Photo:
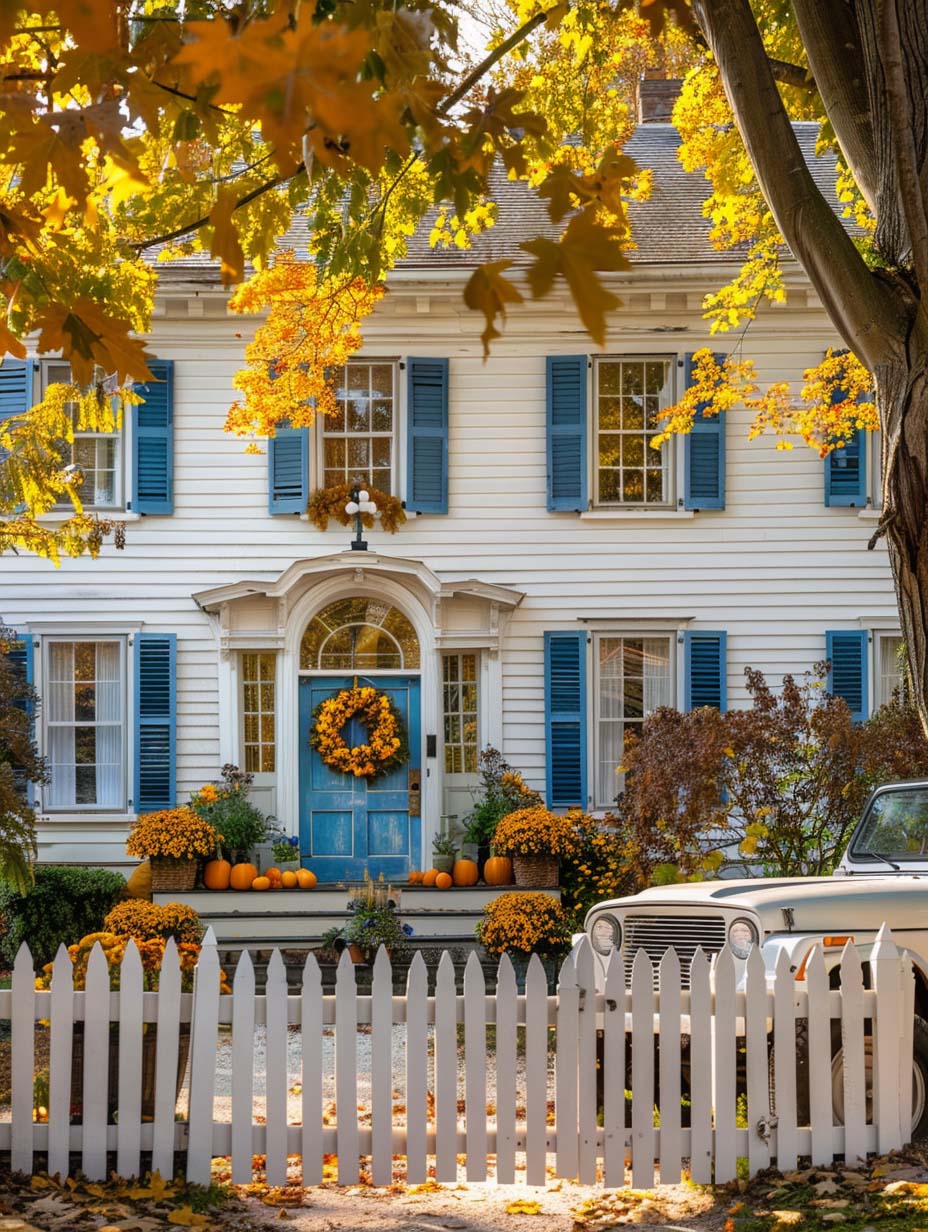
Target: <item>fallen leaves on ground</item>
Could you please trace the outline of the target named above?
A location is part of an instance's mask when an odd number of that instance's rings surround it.
[[[542,1207],[540,1202],[528,1200],[516,1200],[506,1205],[506,1213],[512,1215],[538,1215],[542,1213]]]
[[[246,1226],[247,1207],[223,1186],[215,1183],[208,1188],[190,1185],[181,1179],[169,1181],[154,1172],[139,1180],[125,1181],[116,1177],[105,1183],[70,1177],[62,1181],[42,1173],[26,1176],[4,1172],[0,1174],[0,1217],[14,1216],[36,1227],[53,1232],[98,1232],[107,1227],[123,1232],[167,1232],[172,1228],[225,1230]]]

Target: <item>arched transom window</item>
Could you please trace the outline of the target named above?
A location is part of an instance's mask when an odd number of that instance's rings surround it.
[[[404,614],[384,600],[362,597],[337,600],[325,608],[310,621],[302,639],[300,654],[300,667],[304,670],[348,671],[407,670],[420,668],[420,656],[418,640],[412,624]]]

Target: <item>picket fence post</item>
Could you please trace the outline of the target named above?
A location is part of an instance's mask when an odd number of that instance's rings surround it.
[[[776,1140],[777,1167],[783,1172],[795,1170],[798,1160],[798,1128],[796,1074],[796,1051],[797,1045],[795,1003],[795,981],[789,957],[782,948],[776,962],[774,988],[774,1094],[777,1119]]]
[[[323,1010],[321,974],[316,957],[310,952],[304,964],[301,994],[301,1023],[302,1079],[301,1111],[302,1115],[301,1150],[302,1183],[304,1187],[321,1183],[323,1176],[323,1155],[324,1151],[322,1114],[323,1100],[323,1067],[322,1063],[323,1031]]]
[[[556,1168],[560,1178],[577,1178],[579,1163],[578,1075],[579,999],[575,955],[571,952],[562,964],[557,987],[555,1087]]]
[[[842,1049],[845,1144],[844,1149],[845,1160],[852,1162],[866,1158],[866,1106],[863,983],[860,957],[851,942],[846,942],[840,962],[842,999],[841,1037]]]
[[[448,951],[444,951],[438,966],[435,989],[434,1058],[435,1158],[435,1180],[441,1183],[455,1182],[457,1175],[457,1053],[456,986],[453,962]]]
[[[189,1182],[206,1186],[210,1184],[211,1164],[213,1153],[213,1118],[220,990],[218,953],[213,932],[209,929],[203,941],[194,975],[193,1016],[191,1027],[191,1046],[186,1177]]]
[[[902,1148],[903,1138],[899,1113],[899,1043],[903,1028],[901,1020],[901,990],[899,953],[888,926],[884,923],[879,930],[870,961],[873,985],[876,996],[877,1010],[874,1025],[873,1057],[874,1079],[873,1113],[877,1129],[877,1149],[881,1155]]]
[[[632,1185],[636,1189],[652,1188],[654,1172],[654,1107],[653,1103],[654,1073],[653,1025],[654,1021],[654,981],[652,964],[646,952],[640,948],[634,958],[632,969]]]
[[[286,970],[279,949],[274,948],[268,965],[265,990],[266,1021],[266,1177],[268,1185],[279,1187],[287,1184],[287,1133],[288,1121],[287,1102],[288,1082],[287,983]]]
[[[769,1079],[769,1066],[766,1021],[766,969],[760,949],[756,945],[751,947],[746,964],[745,992],[746,1006],[745,1028],[747,1117],[748,1127],[748,1151],[749,1167],[752,1175],[768,1167],[770,1163],[769,1141],[760,1133],[762,1128],[766,1134],[770,1118]]]
[[[508,954],[502,953],[498,965],[496,995],[496,1172],[498,1184],[513,1184],[515,1180],[515,1166],[517,1071],[517,988],[514,968]]]
[[[538,954],[532,954],[528,964],[525,983],[526,1099],[526,1181],[529,1186],[544,1186],[546,1181],[548,1037],[547,976]]]
[[[717,1185],[736,1179],[737,1154],[736,1143],[736,978],[734,958],[730,947],[725,946],[719,954],[714,965],[715,1014],[712,1021],[713,1031],[713,1052],[712,1061],[715,1119],[715,1143],[714,1180]]]
[[[465,1112],[466,1122],[466,1177],[468,1181],[477,1182],[485,1181],[487,1176],[487,1079],[486,985],[481,964],[476,952],[472,951],[466,962],[463,987],[464,995]]]
[[[421,951],[416,951],[407,973],[406,1036],[406,1142],[407,1184],[423,1184],[427,1178],[428,1059],[427,994],[428,990],[426,965]]]
[[[140,1174],[143,1059],[143,971],[140,954],[135,941],[129,938],[120,967],[118,1057],[117,1173],[122,1177],[136,1177]]]
[[[231,1177],[233,1185],[250,1184],[253,1178],[254,1029],[255,1023],[255,977],[253,964],[248,950],[243,950],[239,957],[233,981],[231,1093],[232,1122],[231,1139]]]
[[[392,1179],[392,968],[385,946],[380,945],[374,962],[371,1000],[371,1112],[372,1159],[371,1175],[374,1186],[389,1185]]]
[[[626,1001],[624,964],[618,951],[613,949],[606,972],[603,1047],[603,1125],[604,1137],[603,1160],[603,1179],[607,1188],[618,1188],[624,1185],[625,1161],[625,1026]]]
[[[691,1179],[699,1184],[711,1184],[713,1157],[712,1095],[711,974],[709,960],[700,946],[696,948],[690,966],[690,1008],[691,1138]]]
[[[581,1184],[595,1184],[597,1177],[597,1111],[595,982],[593,949],[585,935],[574,950],[574,962],[578,988],[579,1006],[577,1049],[578,1089],[578,1179]]]
[[[156,1057],[152,1168],[165,1178],[172,1178],[174,1171],[174,1153],[176,1130],[176,1113],[182,982],[177,946],[173,937],[166,942],[160,970],[157,1009]]]
[[[74,1001],[73,965],[68,951],[62,943],[59,948],[53,963],[50,1004],[49,1117],[48,1132],[48,1170],[51,1176],[59,1175],[63,1179],[68,1175],[69,1167],[72,1053]]]
[[[11,1170],[27,1174],[32,1172],[34,1147],[33,1076],[35,1061],[35,976],[32,955],[24,941],[18,949],[14,964],[12,980],[11,1041]]]
[[[359,1146],[357,1101],[357,989],[352,958],[347,947],[342,951],[336,972],[335,1015],[335,1080],[337,1131],[336,1139],[338,1184],[344,1185],[357,1183],[359,1170]]]
[[[681,1177],[681,1041],[680,1034],[681,1006],[681,976],[679,959],[674,948],[668,948],[663,955],[659,967],[659,1041],[660,1180],[661,1184],[679,1184]]]

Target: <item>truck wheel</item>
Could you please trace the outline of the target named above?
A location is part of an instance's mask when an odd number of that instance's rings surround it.
[[[928,1134],[928,1022],[916,1015],[913,1033],[914,1045],[912,1087],[912,1139],[918,1139]],[[843,1052],[840,1042],[840,1026],[836,1023],[837,1039],[833,1044],[832,1075],[832,1093],[835,1122],[839,1125],[844,1125]],[[872,1113],[873,1079],[873,1035],[866,1035],[864,1039],[865,1083],[867,1119],[871,1121]]]

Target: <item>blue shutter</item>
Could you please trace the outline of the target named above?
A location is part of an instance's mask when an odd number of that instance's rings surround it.
[[[684,709],[688,711],[701,707],[709,706],[724,712],[727,707],[726,660],[727,636],[724,631],[688,631],[684,632]]]
[[[0,366],[0,420],[25,413],[33,404],[33,386],[34,360],[21,360],[6,356]]]
[[[587,804],[586,711],[586,632],[545,632],[545,666],[546,780],[548,807],[579,805],[585,808]]]
[[[7,653],[8,661],[21,672],[26,683],[30,685],[34,684],[34,640],[31,634],[21,634],[13,640]],[[13,762],[14,781],[19,791],[26,796],[30,804],[33,804],[35,784],[24,782],[21,763]],[[34,718],[34,703],[18,695],[14,699],[14,704],[25,710]]]
[[[131,803],[137,813],[174,807],[176,795],[175,759],[176,745],[176,634],[138,633],[134,638],[135,748],[134,798]]]
[[[725,508],[725,420],[724,413],[704,417],[705,404],[700,404],[691,431],[685,437],[684,507],[689,510],[721,510]],[[693,354],[685,355],[685,388],[692,384]],[[721,365],[726,357],[722,354],[714,354],[715,361]]]
[[[588,508],[587,453],[587,378],[588,358],[583,355],[568,356],[548,356],[546,364],[547,481],[547,507],[549,511],[584,511]]]
[[[448,510],[449,362],[445,359],[411,359],[407,360],[407,464],[408,474],[406,508],[415,512],[446,514]]]
[[[865,507],[867,503],[867,437],[864,431],[855,430],[843,447],[831,451],[824,460],[824,502],[826,507]],[[842,401],[845,393],[837,388],[832,394],[832,404]],[[846,354],[845,350],[833,352],[837,355]]]
[[[137,385],[136,389],[145,401],[132,408],[133,488],[127,507],[141,514],[173,514],[174,442],[174,361],[151,359],[148,365],[155,379],[151,382]]]
[[[277,427],[275,436],[269,439],[268,456],[268,489],[270,514],[301,514],[306,512],[309,496],[309,428],[291,428],[283,426]]]
[[[828,679],[828,689],[834,696],[843,698],[847,702],[854,721],[863,721],[868,715],[868,634],[866,630],[826,631],[826,657],[830,664]]]

